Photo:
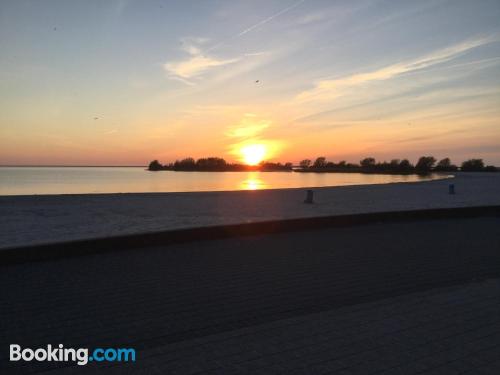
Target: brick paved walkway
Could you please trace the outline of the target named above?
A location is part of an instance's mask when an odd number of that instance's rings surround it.
[[[267,374],[339,374],[500,373],[500,218],[480,218],[376,225],[196,243],[160,248],[111,253],[54,261],[0,267],[0,373],[83,373],[234,374],[238,373]],[[134,364],[97,365],[66,367],[60,363],[7,363],[8,346],[11,342],[33,348],[62,343],[67,347],[93,347],[100,346],[133,347],[139,352]]]

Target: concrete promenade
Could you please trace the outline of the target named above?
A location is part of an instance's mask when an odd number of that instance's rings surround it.
[[[378,224],[179,244],[1,267],[0,278],[0,374],[43,373],[54,374],[314,374],[499,374],[500,367],[500,219],[495,217]],[[128,364],[74,366],[58,363],[9,363],[7,356],[10,342],[33,348],[62,343],[67,347],[132,347],[137,349],[137,362]]]

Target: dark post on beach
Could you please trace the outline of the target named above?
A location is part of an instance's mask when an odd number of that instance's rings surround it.
[[[449,184],[449,194],[455,194],[455,188],[454,184]]]
[[[305,198],[304,203],[311,204],[313,203],[313,190],[307,190],[306,193],[306,200]]]

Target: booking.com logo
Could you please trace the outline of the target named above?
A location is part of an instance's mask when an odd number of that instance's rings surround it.
[[[19,361],[21,360],[29,362],[34,360],[41,362],[76,362],[77,365],[86,365],[90,362],[135,362],[136,358],[136,353],[135,349],[129,348],[96,348],[92,350],[91,355],[89,355],[89,349],[85,348],[64,348],[63,343],[56,346],[49,345],[45,348],[39,348],[35,349],[27,348],[22,349],[20,345],[16,344],[10,344],[10,361]]]

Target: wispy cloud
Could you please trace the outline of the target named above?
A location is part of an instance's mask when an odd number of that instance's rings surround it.
[[[321,21],[327,18],[328,18],[328,13],[323,11],[322,12],[318,12],[306,14],[298,19],[298,24],[304,25]]]
[[[175,77],[176,76],[181,78],[188,79],[199,75],[208,70],[208,69],[233,63],[239,60],[239,58],[227,59],[219,59],[211,57],[205,56],[200,54],[198,55],[192,56],[187,60],[174,63],[166,63],[164,66],[167,71]]]
[[[183,44],[182,49],[189,54],[188,58],[181,61],[165,63],[164,68],[167,72],[170,78],[178,80],[187,84],[194,84],[190,79],[198,76],[213,68],[222,66],[234,63],[240,60],[240,58],[222,59],[215,57],[209,56],[203,53],[200,45],[206,43],[207,39],[201,38],[189,38],[183,40]]]
[[[481,86],[468,84],[464,88],[459,85],[470,76],[476,74],[477,70],[493,67],[500,64],[500,57],[494,57],[453,64],[437,65],[429,68],[424,71],[414,71],[406,74],[421,74],[418,80],[408,80],[405,84],[389,85],[382,90],[376,87],[360,91],[354,91],[355,95],[348,95],[344,98],[340,98],[329,108],[295,118],[294,122],[300,122],[321,121],[321,119],[330,119],[334,113],[336,118],[340,115],[348,113],[356,113],[356,118],[361,113],[365,114],[370,113],[370,109],[392,108],[391,113],[406,112],[410,109],[404,104],[410,102],[413,109],[417,105],[423,106],[436,105],[464,100],[471,100],[476,97],[483,97],[497,95],[498,88],[490,88],[486,85]],[[432,73],[424,78],[425,73]],[[440,74],[435,74],[438,69]]]
[[[266,54],[267,52],[262,51],[260,52],[246,53],[243,55],[248,56],[261,56]]]
[[[270,126],[271,122],[266,120],[258,121],[254,119],[255,115],[248,116],[248,114],[245,114],[245,118],[238,125],[230,127],[226,133],[227,137],[243,138],[254,137],[262,133],[266,129]]]
[[[295,98],[301,102],[316,100],[324,101],[333,99],[343,95],[346,89],[362,85],[369,82],[386,80],[411,72],[424,69],[439,64],[449,61],[477,47],[496,41],[494,37],[482,37],[484,38],[471,39],[455,45],[435,51],[432,53],[411,61],[401,62],[387,66],[383,68],[368,72],[355,74],[345,77],[333,79],[326,79],[316,82],[313,88],[302,92]]]
[[[439,138],[454,136],[464,133],[470,132],[472,130],[469,126],[468,128],[459,129],[454,129],[443,131],[435,131],[429,134],[425,135],[412,136],[404,138],[398,138],[391,140],[386,140],[380,141],[384,144],[406,143],[425,142]]]
[[[192,79],[201,75],[207,71],[215,68],[238,62],[243,57],[238,57],[227,59],[223,59],[208,55],[213,51],[223,45],[229,40],[233,40],[243,36],[255,30],[288,12],[302,4],[306,0],[300,0],[268,17],[244,29],[226,40],[215,44],[211,48],[200,48],[210,40],[206,38],[186,38],[182,39],[182,49],[190,55],[188,59],[174,62],[166,62],[163,66],[171,79],[177,80],[189,85],[194,85]],[[244,57],[255,57],[268,54],[269,52],[260,51],[251,53],[244,53]]]

